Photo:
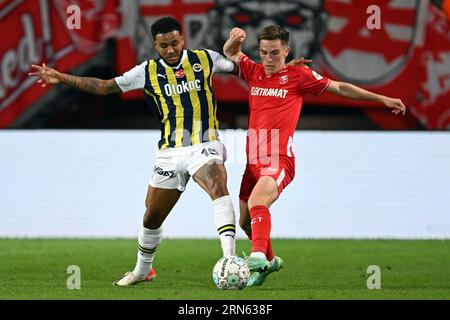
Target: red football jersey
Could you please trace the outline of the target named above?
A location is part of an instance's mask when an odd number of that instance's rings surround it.
[[[321,93],[328,87],[330,80],[320,75],[307,67],[295,66],[288,66],[273,75],[266,75],[263,65],[255,63],[247,55],[242,55],[239,62],[239,76],[247,82],[249,87],[249,119],[247,135],[247,160],[250,164],[269,156],[278,155],[294,157],[292,150],[293,136],[300,114],[304,95],[308,93],[317,95]]]

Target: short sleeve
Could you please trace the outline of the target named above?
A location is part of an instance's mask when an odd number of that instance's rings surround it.
[[[257,64],[244,54],[243,53],[240,57],[239,62],[239,77],[247,81],[248,82],[251,78],[253,72]]]
[[[137,89],[143,89],[145,86],[145,78],[146,80],[145,74],[146,66],[148,65],[148,61],[146,61],[138,65],[126,72],[121,76],[115,78],[116,82],[122,91],[122,92],[126,92]]]
[[[319,74],[313,70],[305,67],[300,67],[302,71],[303,76],[300,85],[300,89],[302,92],[317,95],[321,94],[328,87],[330,83],[330,79]]]
[[[233,62],[227,59],[223,56],[217,52],[212,50],[206,49],[210,56],[213,62],[213,73],[216,72],[223,72],[230,73],[234,70],[234,66]]]

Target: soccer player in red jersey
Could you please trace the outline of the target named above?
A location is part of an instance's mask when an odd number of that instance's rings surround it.
[[[293,136],[300,114],[304,95],[309,94],[319,95],[326,90],[340,96],[356,100],[368,100],[380,102],[392,110],[394,114],[405,114],[406,108],[400,99],[395,99],[373,93],[348,83],[331,80],[304,66],[287,66],[285,62],[289,52],[289,33],[280,26],[267,26],[258,35],[258,40],[261,63],[255,63],[241,51],[241,44],[246,36],[245,31],[239,28],[232,29],[223,49],[225,55],[239,67],[239,76],[247,82],[249,87],[249,117],[246,148],[247,154],[247,162],[240,189],[240,225],[252,242],[252,251],[246,262],[252,272],[247,286],[261,285],[271,272],[280,270],[284,264],[282,259],[274,255],[270,241],[271,219],[269,208],[278,198],[283,189],[293,180],[295,172],[295,158],[292,150]]]

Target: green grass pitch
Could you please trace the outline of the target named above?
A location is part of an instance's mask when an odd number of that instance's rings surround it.
[[[225,291],[216,288],[212,281],[212,268],[221,255],[219,240],[200,240],[164,239],[158,249],[154,264],[158,277],[154,284],[145,283],[128,287],[116,287],[111,284],[121,275],[134,267],[136,256],[136,239],[0,239],[0,299],[113,299],[186,300],[191,299],[214,300],[297,299],[450,299],[450,241],[426,240],[298,240],[274,239],[273,243],[274,251],[285,259],[285,269],[269,276],[264,286],[236,291]],[[378,265],[381,271],[381,289],[367,289],[367,280],[369,276],[366,269],[371,265]],[[67,289],[67,280],[70,275],[66,271],[69,265],[78,265],[81,271],[81,289]],[[250,251],[250,243],[246,240],[237,240],[238,253]]]

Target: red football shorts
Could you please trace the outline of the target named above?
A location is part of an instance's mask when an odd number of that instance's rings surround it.
[[[260,177],[265,176],[271,176],[276,181],[278,188],[278,195],[282,192],[293,179],[295,175],[295,158],[280,156],[276,162],[273,161],[266,164],[261,163],[251,164],[247,164],[243,176],[241,184],[239,197],[241,201],[247,202],[254,188]]]

